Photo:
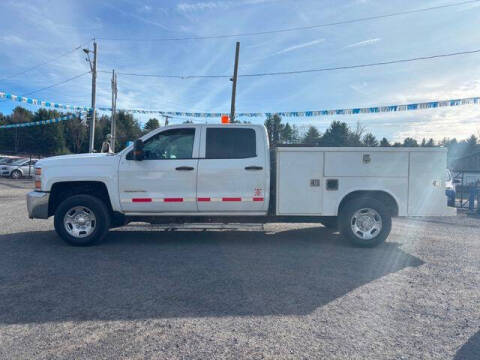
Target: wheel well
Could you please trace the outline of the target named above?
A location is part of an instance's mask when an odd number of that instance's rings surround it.
[[[384,191],[370,191],[355,191],[350,193],[343,198],[339,205],[338,212],[340,214],[343,208],[347,203],[349,201],[353,199],[369,199],[373,198],[383,203],[390,211],[393,216],[398,216],[399,211],[397,203],[393,196],[388,193]]]
[[[101,182],[91,181],[82,181],[78,182],[61,182],[53,184],[50,192],[49,207],[48,215],[50,216],[54,214],[59,204],[69,196],[83,194],[94,196],[102,200],[106,205],[110,212],[112,212],[112,208],[107,188],[105,184]]]

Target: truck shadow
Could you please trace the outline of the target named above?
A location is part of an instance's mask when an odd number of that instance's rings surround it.
[[[454,360],[467,360],[480,359],[480,331],[478,331],[459,349],[455,355]]]
[[[9,234],[0,236],[0,324],[34,323],[86,320],[104,320],[222,316],[300,315],[307,314],[365,284],[408,267],[416,267],[424,264],[421,260],[401,250],[396,243],[388,242],[374,249],[353,248],[336,234],[320,227],[268,234],[260,231],[236,232],[111,232],[103,245],[87,248],[75,248],[67,246],[51,231]]]

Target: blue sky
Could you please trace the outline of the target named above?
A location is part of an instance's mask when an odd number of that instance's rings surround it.
[[[262,31],[283,28],[305,26],[452,3],[458,1],[364,0],[253,0],[155,1],[151,0],[79,1],[2,0],[0,4],[0,79],[15,74],[88,42],[92,38],[124,38],[147,39],[166,37],[184,37]],[[480,48],[480,3],[460,6],[409,15],[302,31],[239,38],[241,44],[239,74],[304,69],[374,62]],[[480,96],[480,54],[426,61],[352,70],[258,78],[239,78],[237,94],[237,112],[295,111],[406,103],[474,96]],[[235,39],[225,39],[167,42],[98,40],[98,70],[142,73],[191,75],[218,74],[227,75],[232,73]],[[118,108],[160,109],[170,111],[230,112],[231,82],[226,79],[167,79],[118,76]],[[473,105],[449,109],[427,110],[405,113],[327,117],[290,120],[303,127],[311,123],[323,131],[333,119],[341,119],[354,126],[358,121],[377,136],[396,140],[406,136],[435,138],[454,137],[463,138],[480,131],[480,107]],[[80,50],[29,72],[0,81],[0,90],[22,95],[88,71],[88,66]],[[29,96],[69,104],[90,105],[90,74],[70,82]],[[110,74],[99,73],[97,105],[110,106]],[[9,113],[15,104],[5,101],[0,103],[0,112]],[[137,117],[143,122],[149,117]]]

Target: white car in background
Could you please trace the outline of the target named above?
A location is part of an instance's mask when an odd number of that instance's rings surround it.
[[[34,176],[34,166],[37,160],[31,160],[26,158],[22,158],[15,161],[9,164],[5,165],[0,165],[0,174],[6,177],[10,177],[14,179],[18,179],[25,176]]]

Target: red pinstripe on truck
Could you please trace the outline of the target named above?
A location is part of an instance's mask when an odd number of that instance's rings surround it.
[[[177,197],[173,198],[141,198],[123,199],[122,202],[142,203],[161,202],[190,202],[192,201],[203,202],[261,202],[265,201],[263,197],[221,197],[223,198],[208,197],[188,198]]]

